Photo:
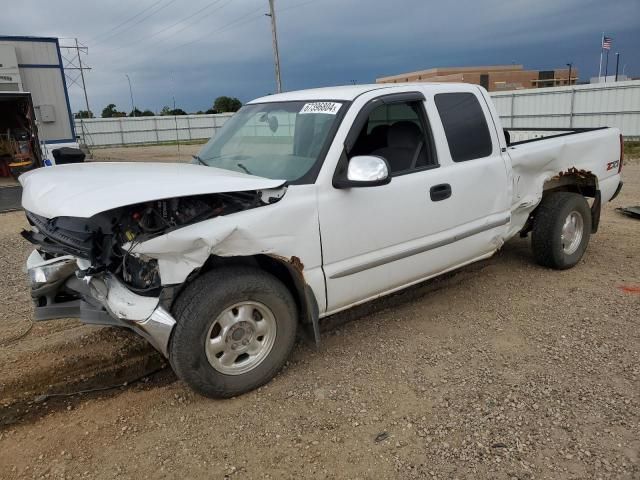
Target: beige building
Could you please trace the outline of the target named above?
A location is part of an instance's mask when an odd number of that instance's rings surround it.
[[[489,91],[513,90],[567,85],[576,83],[578,79],[578,73],[576,69],[572,68],[569,82],[569,68],[550,70],[524,70],[523,65],[497,65],[496,66],[456,67],[436,68],[384,77],[376,79],[376,83],[432,82],[461,82],[477,84],[482,86]]]

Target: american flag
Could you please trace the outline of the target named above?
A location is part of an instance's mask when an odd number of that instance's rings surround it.
[[[612,46],[612,38],[610,37],[604,36],[602,40],[602,49],[610,50]]]

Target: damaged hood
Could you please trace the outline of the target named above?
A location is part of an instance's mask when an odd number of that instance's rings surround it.
[[[171,163],[106,162],[102,163],[72,164],[37,169],[21,175],[19,180],[23,187],[22,204],[24,209],[47,218],[66,216],[88,218],[98,213],[122,206],[162,199],[194,195],[270,189],[282,186],[286,180],[273,180],[237,172],[199,165]]]

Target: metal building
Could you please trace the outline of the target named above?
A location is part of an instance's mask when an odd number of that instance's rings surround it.
[[[75,144],[76,137],[66,84],[60,46],[57,38],[18,36],[0,36],[0,91],[22,91],[31,93],[38,125],[38,137],[48,145],[67,144]]]

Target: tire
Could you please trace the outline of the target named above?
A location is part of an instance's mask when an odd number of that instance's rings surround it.
[[[169,347],[169,360],[176,375],[198,393],[211,398],[228,398],[250,391],[266,383],[273,378],[285,363],[295,343],[298,315],[295,301],[287,288],[277,279],[268,273],[253,267],[236,266],[220,268],[207,272],[188,285],[175,302],[173,310],[177,322]]]
[[[568,192],[554,192],[545,196],[536,210],[533,223],[532,240],[532,248],[535,261],[540,265],[561,270],[573,267],[580,261],[587,247],[591,231],[591,211],[585,198],[579,194]],[[571,232],[581,231],[580,237]],[[563,241],[563,229],[565,234]]]

